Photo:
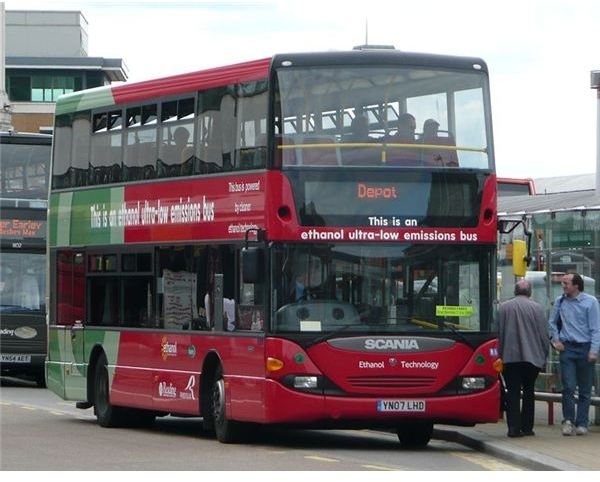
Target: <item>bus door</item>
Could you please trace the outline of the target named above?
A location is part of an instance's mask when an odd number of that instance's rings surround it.
[[[85,400],[87,396],[86,371],[87,363],[85,356],[84,304],[85,294],[85,274],[84,253],[75,251],[68,251],[57,254],[57,298],[56,302],[57,310],[57,323],[63,327],[56,332],[59,338],[58,343],[63,353],[62,376],[66,399],[76,399]]]

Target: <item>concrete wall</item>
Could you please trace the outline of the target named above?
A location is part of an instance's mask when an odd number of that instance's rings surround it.
[[[88,48],[87,21],[80,11],[6,11],[6,56],[43,57],[84,57],[88,55]]]

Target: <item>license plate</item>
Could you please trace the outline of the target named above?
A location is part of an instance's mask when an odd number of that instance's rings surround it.
[[[0,360],[1,362],[12,363],[30,363],[31,361],[31,356],[29,355],[17,354],[0,354]]]
[[[377,412],[425,412],[426,408],[426,402],[423,400],[377,400]]]

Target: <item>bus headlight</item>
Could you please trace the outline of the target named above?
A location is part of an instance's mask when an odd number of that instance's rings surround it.
[[[281,379],[281,383],[285,386],[291,389],[306,393],[322,395],[325,383],[323,377],[318,375],[300,374],[288,374]]]
[[[313,389],[318,388],[318,376],[295,376],[293,379],[293,387],[297,389]]]
[[[346,393],[338,387],[323,375],[305,374],[288,374],[281,378],[280,381],[284,386],[290,389],[309,394],[322,395],[342,396]]]
[[[486,388],[486,382],[485,377],[462,377],[462,389],[471,391],[474,390],[482,390]]]
[[[439,392],[439,395],[450,396],[465,394],[473,394],[488,389],[498,382],[498,378],[496,377],[481,375],[473,375],[471,376],[459,376],[455,378]]]

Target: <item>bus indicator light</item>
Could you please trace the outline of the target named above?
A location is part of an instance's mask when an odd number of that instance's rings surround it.
[[[267,372],[274,372],[280,370],[284,367],[284,363],[280,360],[272,357],[268,357],[266,363],[266,368]]]

